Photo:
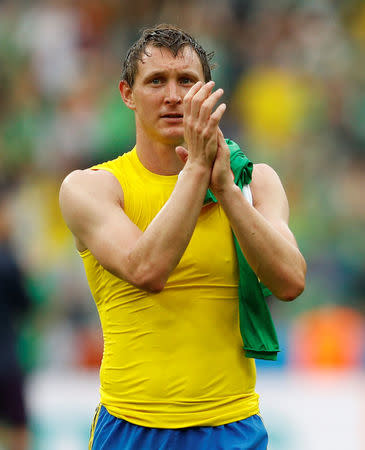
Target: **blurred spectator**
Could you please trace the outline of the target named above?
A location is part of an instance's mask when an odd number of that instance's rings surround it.
[[[361,365],[365,352],[364,339],[365,335],[364,320],[358,312],[349,308],[339,308],[329,306],[309,312],[294,321],[292,325],[292,330],[290,334],[290,357],[293,367],[301,369],[354,369]]]
[[[0,419],[5,426],[6,431],[3,435],[7,442],[7,449],[12,450],[24,450],[29,448],[28,424],[24,394],[24,377],[17,357],[17,334],[19,330],[20,321],[30,306],[30,300],[24,288],[24,278],[11,248],[9,239],[11,227],[5,193],[1,188],[0,193],[0,356]]]
[[[77,50],[80,40],[80,30],[78,13],[72,2],[65,0],[52,0],[46,2],[36,3],[25,10],[21,17],[16,36],[18,43],[31,53],[33,70],[35,74],[39,90],[45,94],[51,96],[64,92],[79,78],[82,69]]]

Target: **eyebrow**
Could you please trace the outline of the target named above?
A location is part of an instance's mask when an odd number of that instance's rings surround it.
[[[162,76],[166,76],[169,72],[168,70],[155,70],[145,76],[144,79],[149,79]],[[182,71],[178,73],[179,78],[182,77],[189,77],[193,79],[199,80],[199,75],[187,69],[188,70],[182,70]]]

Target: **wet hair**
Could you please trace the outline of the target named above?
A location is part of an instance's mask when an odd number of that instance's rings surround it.
[[[198,56],[202,65],[205,82],[211,81],[211,69],[213,69],[211,62],[215,52],[207,53],[197,41],[190,35],[176,26],[167,24],[161,24],[150,28],[144,29],[140,37],[129,49],[124,60],[122,68],[121,80],[125,80],[131,88],[133,86],[138,68],[138,62],[142,60],[143,54],[150,56],[147,50],[147,46],[153,46],[159,48],[168,48],[175,58],[186,45],[194,50]]]

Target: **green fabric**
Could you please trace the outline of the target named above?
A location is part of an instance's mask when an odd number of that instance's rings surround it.
[[[270,360],[276,360],[279,349],[278,339],[268,306],[264,297],[272,294],[258,279],[256,275],[249,265],[244,256],[239,245],[238,241],[233,233],[239,268],[239,307],[240,329],[241,334],[246,357],[251,358]],[[246,157],[236,143],[228,139],[225,139],[230,150],[230,161],[235,183],[242,189],[244,185],[251,183],[253,166],[252,162]],[[208,190],[204,203],[217,202],[212,192]]]

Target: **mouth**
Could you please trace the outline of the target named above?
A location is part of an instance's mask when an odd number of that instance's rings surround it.
[[[162,118],[167,119],[183,119],[183,114],[175,113],[168,113],[170,114],[165,114],[161,116]]]

